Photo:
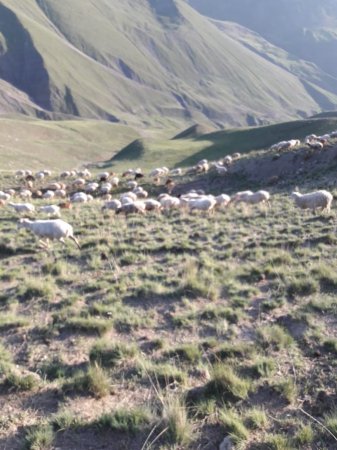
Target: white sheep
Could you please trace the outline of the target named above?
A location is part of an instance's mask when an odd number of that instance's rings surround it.
[[[48,205],[44,206],[40,206],[38,210],[44,213],[48,214],[48,216],[52,216],[59,217],[61,216],[60,211],[60,207],[57,205]]]
[[[89,182],[85,188],[85,192],[88,193],[92,193],[96,191],[98,189],[99,185],[99,184],[95,182],[91,182],[90,184]]]
[[[188,206],[191,211],[196,210],[200,210],[210,212],[213,210],[216,204],[216,199],[212,196],[204,196],[197,199],[190,200],[188,204]]]
[[[50,190],[47,190],[42,196],[43,199],[51,199],[55,197],[55,195],[54,191]]]
[[[270,196],[269,192],[262,190],[256,192],[255,193],[247,194],[241,198],[241,201],[245,203],[252,204],[267,203],[269,207],[270,206],[269,202]]]
[[[122,203],[121,207],[116,210],[116,214],[118,214],[122,213],[126,215],[134,213],[138,213],[143,214],[145,213],[145,206],[144,202],[140,201],[134,201],[136,202],[123,204]]]
[[[130,189],[135,189],[138,185],[139,184],[135,181],[128,181],[127,183],[127,187]]]
[[[170,171],[170,175],[173,176],[181,176],[183,174],[183,170],[180,168],[175,168],[177,169],[173,169]]]
[[[148,199],[144,200],[144,202],[146,211],[160,211],[162,207],[161,203],[158,201],[154,199]]]
[[[245,197],[249,196],[249,195],[253,194],[253,192],[248,190],[246,191],[241,191],[236,193],[232,198],[231,202],[235,202],[238,203],[242,201],[244,201]]]
[[[231,198],[229,195],[225,194],[221,194],[215,197],[216,203],[215,208],[225,207],[230,203],[231,199]]]
[[[6,193],[2,191],[0,191],[0,200],[8,201],[11,197],[12,196],[8,193]]]
[[[17,213],[21,214],[26,213],[30,213],[35,211],[35,206],[29,203],[15,203],[9,202],[8,205],[14,208]]]
[[[60,198],[66,198],[67,195],[66,190],[62,189],[57,189],[59,190],[55,190],[55,197]]]
[[[40,242],[45,248],[48,247],[48,240],[57,240],[65,244],[64,239],[69,238],[75,242],[80,250],[80,246],[78,240],[74,236],[73,231],[73,227],[69,224],[61,219],[57,219],[43,220],[32,221],[28,219],[20,219],[18,223],[18,228],[23,228],[31,230],[34,234],[41,238],[46,238],[47,242],[40,240]]]
[[[315,212],[316,208],[322,208],[322,211],[326,210],[329,212],[331,208],[331,204],[333,199],[333,197],[331,193],[325,190],[321,190],[305,194],[301,194],[300,192],[292,192],[291,196],[294,200],[297,206],[302,209],[311,209]]]
[[[32,197],[32,193],[31,191],[27,189],[24,189],[20,191],[19,196],[23,199],[28,199]]]
[[[118,187],[119,183],[119,181],[120,181],[118,177],[112,177],[110,181],[110,182],[113,188],[114,187]]]
[[[100,188],[100,192],[104,195],[104,194],[108,194],[112,189],[112,186],[110,182],[106,182],[102,184]]]
[[[45,175],[43,171],[40,171],[35,174],[35,178],[38,180],[43,180],[45,177]]]
[[[79,193],[75,193],[70,199],[71,202],[74,203],[84,203],[88,202],[88,195],[86,193],[82,192],[77,192]]]
[[[161,205],[164,210],[169,210],[171,209],[180,207],[180,199],[176,197],[173,197],[168,194],[161,194],[158,198],[159,201]]]
[[[106,203],[102,206],[102,210],[108,209],[116,211],[117,209],[121,208],[122,205],[121,201],[117,200],[118,199],[114,199],[112,200],[104,202]]]

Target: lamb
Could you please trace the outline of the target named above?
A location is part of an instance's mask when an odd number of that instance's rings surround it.
[[[25,228],[30,230],[40,238],[47,238],[47,243],[41,240],[39,241],[45,248],[48,247],[48,239],[57,240],[65,244],[64,238],[69,238],[74,241],[78,248],[80,249],[79,242],[73,234],[73,227],[66,222],[60,219],[42,220],[32,221],[28,219],[20,219],[18,223],[18,228]]]
[[[333,199],[333,197],[331,193],[325,190],[315,191],[310,193],[304,194],[299,193],[301,192],[292,192],[291,196],[294,200],[297,206],[302,209],[311,209],[315,212],[316,208],[322,208],[322,211],[326,210],[329,212],[331,208],[331,204]]]
[[[48,205],[44,206],[41,206],[38,210],[47,214],[50,216],[60,217],[61,216],[60,211],[60,206],[56,205]]]
[[[30,213],[35,211],[35,206],[29,203],[15,203],[9,202],[8,205],[14,208],[16,212],[20,214],[25,213]]]

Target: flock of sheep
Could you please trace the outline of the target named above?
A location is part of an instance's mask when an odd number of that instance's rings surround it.
[[[80,249],[79,243],[74,235],[72,226],[61,219],[61,210],[72,208],[73,204],[95,201],[101,202],[101,211],[111,210],[118,214],[128,215],[132,213],[144,214],[148,211],[167,212],[173,209],[192,211],[198,210],[209,214],[218,209],[224,208],[231,204],[245,203],[254,205],[259,204],[265,204],[269,206],[270,192],[263,190],[238,192],[231,197],[227,194],[213,195],[207,194],[203,191],[190,191],[178,196],[171,195],[179,177],[185,174],[200,173],[205,173],[212,169],[221,175],[227,172],[229,166],[242,156],[237,152],[220,160],[211,162],[204,159],[194,166],[184,170],[180,168],[170,170],[165,167],[159,167],[149,172],[146,176],[147,183],[151,182],[157,186],[162,185],[166,192],[162,193],[156,198],[148,198],[148,192],[139,183],[145,176],[140,168],[127,170],[119,177],[113,172],[103,172],[93,176],[88,169],[81,170],[63,171],[56,177],[57,181],[44,182],[53,175],[50,170],[39,171],[34,174],[28,170],[18,170],[15,175],[17,186],[0,191],[0,205],[12,207],[19,215],[31,215],[37,212],[48,216],[49,220],[31,220],[25,217],[19,220],[18,227],[29,229],[40,238],[40,244],[44,247],[48,247],[49,240],[58,240],[63,243],[66,238],[72,239]],[[291,195],[298,208],[315,210],[319,208],[329,211],[331,207],[333,197],[331,193],[323,190],[304,194],[294,191]],[[299,140],[281,141],[274,145],[272,149],[290,148],[299,144]],[[320,136],[310,135],[304,140],[308,145],[313,146],[326,139],[328,135]],[[36,208],[31,199],[57,200],[61,203],[44,205]],[[118,187],[126,189],[118,198],[112,198],[112,191]],[[21,203],[12,201],[16,196],[26,201]],[[337,132],[333,132],[329,137],[337,137]]]

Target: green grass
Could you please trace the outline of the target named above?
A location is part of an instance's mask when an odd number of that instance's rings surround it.
[[[206,384],[205,391],[206,396],[222,399],[226,402],[233,402],[247,398],[249,391],[251,388],[251,384],[249,380],[240,378],[230,366],[218,363],[211,368],[211,380]]]
[[[138,432],[144,428],[148,427],[152,420],[152,414],[147,410],[142,408],[126,409],[121,408],[111,413],[106,413],[102,415],[96,420],[95,424],[100,428],[107,429],[107,428],[118,432],[134,434]]]
[[[90,351],[89,358],[91,362],[97,363],[104,367],[114,367],[126,360],[128,360],[136,356],[138,350],[136,345],[134,344],[127,345],[127,344],[117,342],[115,343],[104,340],[96,341]]]

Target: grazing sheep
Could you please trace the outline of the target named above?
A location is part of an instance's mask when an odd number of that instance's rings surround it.
[[[291,196],[294,200],[297,206],[302,209],[311,209],[315,212],[316,208],[322,208],[322,211],[326,210],[329,212],[331,208],[331,204],[333,199],[333,197],[331,193],[325,190],[321,190],[305,194],[302,194],[298,192],[292,192]]]
[[[95,182],[90,182],[92,183],[88,183],[88,184],[85,188],[85,192],[88,193],[92,193],[96,191],[98,189],[99,185],[99,184]]]
[[[223,162],[226,166],[227,164],[227,166],[232,164],[233,163],[233,159],[230,155],[226,155],[228,156],[224,157]]]
[[[43,199],[51,199],[55,197],[55,195],[54,191],[50,190],[47,190],[42,196]]]
[[[58,198],[66,198],[67,195],[66,190],[62,189],[59,189],[55,191],[55,197]]]
[[[88,202],[88,195],[86,193],[82,192],[77,192],[79,193],[75,193],[70,199],[71,202],[74,203],[84,203]]]
[[[179,208],[180,206],[180,199],[176,197],[173,197],[168,194],[161,194],[158,198],[159,201],[164,211],[165,210],[169,210],[175,208]]]
[[[60,173],[59,177],[62,178],[69,178],[71,176],[71,172],[69,171],[64,171]]]
[[[17,213],[21,214],[26,213],[30,213],[35,211],[35,206],[29,203],[15,203],[9,202],[8,205],[14,208]]]
[[[180,168],[175,168],[177,169],[173,169],[170,171],[170,175],[173,176],[181,176],[183,174],[183,170]]]
[[[120,181],[118,177],[112,177],[110,181],[110,182],[113,188],[114,187],[118,187],[119,183],[119,181]]]
[[[32,193],[31,191],[27,189],[24,189],[20,191],[19,196],[23,199],[28,199],[32,197]]]
[[[135,189],[138,185],[138,183],[136,181],[132,180],[133,181],[128,181],[127,183],[127,187],[130,189]]]
[[[6,201],[8,201],[11,197],[12,196],[8,193],[2,192],[4,191],[0,191],[0,199]]]
[[[230,203],[231,199],[231,197],[225,194],[221,194],[215,197],[216,203],[215,208],[225,207]]]
[[[115,175],[114,172],[102,172],[97,175],[97,179],[101,182],[105,182],[108,181],[108,180],[110,176],[114,176]]]
[[[236,152],[232,154],[232,158],[234,159],[238,159],[241,158],[241,153],[237,152]]]
[[[42,220],[32,221],[28,219],[20,219],[18,223],[18,228],[23,228],[31,230],[35,234],[39,237],[48,239],[53,240],[57,240],[63,243],[65,238],[69,238],[75,242],[80,250],[80,246],[78,240],[74,237],[73,232],[73,227],[66,222],[60,219]],[[44,247],[48,247],[48,241],[47,243],[41,240],[39,241]]]
[[[53,182],[55,183],[49,183],[46,187],[47,190],[56,191],[54,190],[62,189],[63,187],[63,185],[59,183]]]
[[[147,211],[160,211],[162,207],[161,203],[158,201],[154,199],[146,199],[145,201],[144,199],[145,209]]]
[[[140,201],[134,201],[136,202],[123,204],[122,203],[121,207],[116,210],[116,214],[125,214],[126,216],[133,213],[137,213],[144,214],[145,212],[145,206],[144,202]]]
[[[104,194],[108,194],[111,191],[112,187],[111,183],[107,182],[103,183],[105,184],[102,184],[100,188],[100,192],[104,195]]]
[[[191,211],[196,210],[200,210],[210,212],[213,210],[216,204],[216,199],[212,196],[206,196],[195,199],[189,201],[188,206]]]
[[[59,217],[61,216],[60,211],[60,207],[57,205],[48,205],[44,206],[40,206],[38,210],[44,213],[48,214],[48,216],[52,216]]]
[[[79,178],[75,180],[74,180],[72,184],[74,188],[80,188],[85,186],[86,182],[84,178]]]
[[[53,173],[49,170],[45,169],[42,171],[44,173],[45,177],[50,177],[52,174]]]
[[[259,191],[254,193],[248,194],[247,194],[241,198],[241,201],[245,203],[251,204],[266,203],[270,206],[269,202],[270,196],[269,192],[262,190]]]
[[[117,200],[118,199],[115,199],[108,201],[102,206],[102,210],[108,209],[116,211],[117,209],[121,208],[122,204],[121,201]]]
[[[83,169],[85,170],[78,171],[77,174],[79,177],[84,178],[90,178],[91,176],[91,172],[87,169]]]
[[[312,142],[308,142],[307,145],[311,148],[317,150],[322,150],[324,146],[325,145],[321,142],[317,141],[310,141]]]
[[[120,200],[123,204],[124,203],[132,202],[137,200],[137,194],[136,194],[133,192],[128,192],[121,194],[120,199]],[[129,201],[126,201],[127,200]]]
[[[37,172],[35,175],[35,178],[38,180],[43,180],[45,177],[45,175],[43,171],[39,171],[41,172]]]
[[[232,198],[231,202],[235,202],[238,203],[242,201],[244,201],[245,197],[250,195],[254,193],[253,192],[248,190],[246,191],[241,191],[236,193]]]

